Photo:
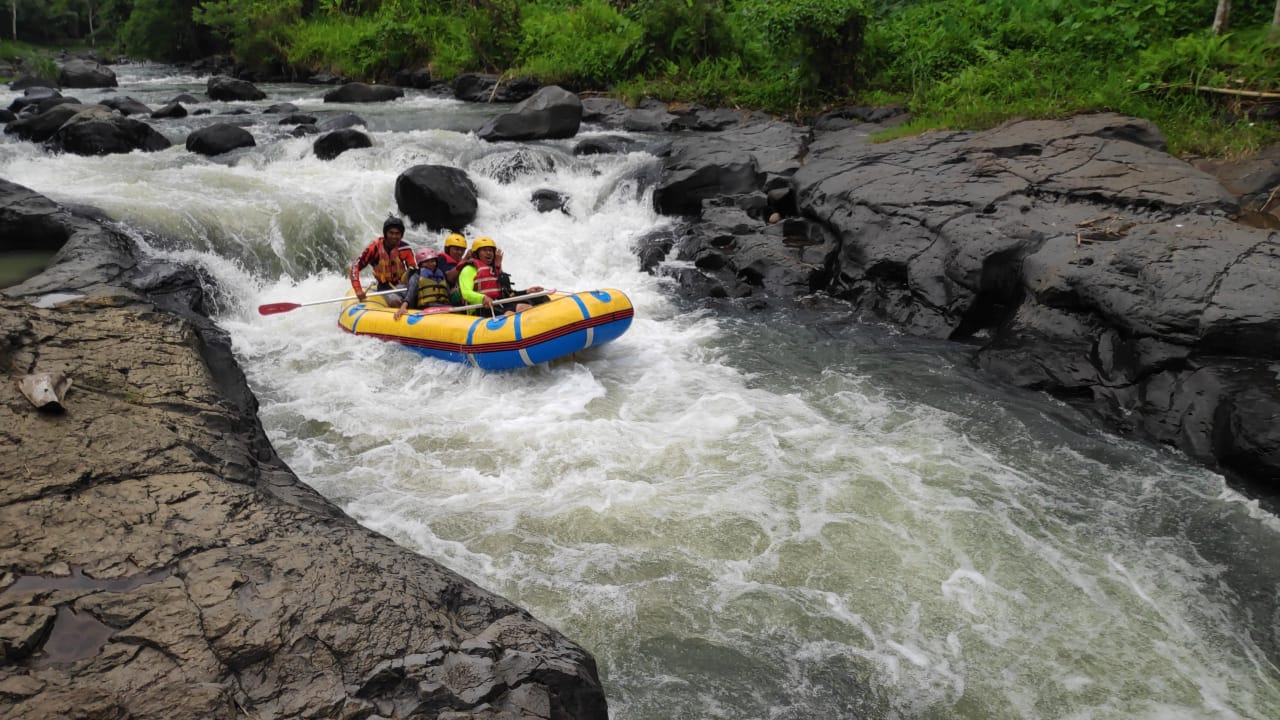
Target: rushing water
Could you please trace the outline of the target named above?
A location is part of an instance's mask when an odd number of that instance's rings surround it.
[[[269,101],[201,104],[215,114],[156,123],[177,145],[165,152],[100,158],[56,156],[6,135],[0,143],[0,174],[63,202],[97,205],[127,225],[157,254],[200,264],[219,282],[219,314],[262,405],[261,417],[280,454],[299,476],[364,523],[527,607],[596,654],[614,719],[719,718],[1277,718],[1280,709],[1280,521],[1179,455],[1117,439],[1052,399],[991,384],[955,348],[852,322],[836,310],[806,318],[722,315],[682,306],[661,280],[639,271],[633,242],[664,223],[632,178],[655,160],[643,154],[572,157],[573,140],[529,145],[536,170],[505,185],[493,178],[519,145],[484,143],[468,132],[497,110],[413,92],[395,103],[335,108],[320,101],[326,88],[267,84]],[[422,162],[465,168],[480,189],[479,215],[467,234],[494,236],[518,285],[624,288],[637,307],[635,324],[620,340],[569,361],[510,374],[486,374],[339,331],[333,304],[263,318],[254,311],[261,302],[323,300],[345,294],[344,266],[381,230],[399,172]],[[366,118],[374,146],[324,163],[262,108],[286,100],[315,115],[350,109]],[[121,66],[121,91],[157,108],[182,91],[203,97],[204,81],[151,66]],[[181,147],[192,127],[227,119],[249,122],[259,146],[224,158],[203,158]],[[535,213],[529,193],[546,186],[570,195],[570,213]],[[410,227],[410,243],[440,246],[441,234]],[[102,91],[74,91],[84,101],[102,98]]]

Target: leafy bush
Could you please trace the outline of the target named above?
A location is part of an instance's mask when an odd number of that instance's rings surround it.
[[[782,61],[775,66],[780,69],[789,65],[793,69],[799,95],[839,96],[849,94],[860,86],[862,78],[860,63],[868,11],[863,0],[793,0],[789,2],[774,2],[770,0],[750,0],[742,5],[741,12],[758,31],[765,45],[772,48],[774,56]]]
[[[521,72],[550,81],[602,86],[628,74],[641,46],[643,29],[602,0],[584,0],[578,7],[533,7],[523,19],[519,55]]]
[[[127,19],[119,31],[117,40],[122,51],[130,55],[161,60],[178,60],[194,57],[200,50],[196,29],[191,23],[193,8],[197,0],[135,0]]]
[[[290,37],[301,21],[302,0],[202,0],[190,14],[190,18],[209,27],[226,38],[237,58],[248,63],[268,63],[287,57]],[[160,2],[163,0],[145,0],[149,2]]]

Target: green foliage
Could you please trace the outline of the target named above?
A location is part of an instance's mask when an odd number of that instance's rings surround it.
[[[697,65],[706,60],[734,54],[735,38],[729,26],[729,14],[722,0],[637,0],[628,10],[628,15],[642,30],[644,51],[644,58],[650,65],[649,69],[662,68],[673,62],[679,65]]]
[[[134,0],[128,16],[118,34],[117,41],[122,51],[132,56],[164,60],[177,60],[190,58],[199,46],[191,20],[195,0]]]
[[[520,67],[519,72],[549,81],[576,85],[601,86],[628,74],[641,46],[643,29],[602,0],[585,0],[578,6],[555,7],[535,6],[526,13],[521,26],[522,36],[519,55]]]
[[[764,45],[772,50],[774,70],[786,72],[794,78],[799,99],[849,95],[861,85],[861,60],[868,13],[864,0],[793,0],[789,2],[775,2],[771,0],[748,0],[741,5],[741,13],[757,31]]]
[[[1233,119],[1246,113],[1245,101],[1221,90],[1280,90],[1280,47],[1268,33],[1274,2],[1234,3],[1230,33],[1219,38],[1208,33],[1217,0],[174,0],[101,0],[100,16],[130,55],[176,60],[196,51],[209,30],[226,38],[239,61],[286,61],[294,66],[380,81],[402,68],[428,66],[435,77],[447,79],[468,71],[520,73],[578,88],[609,88],[631,101],[646,97],[751,107],[800,116],[834,105],[891,99],[908,104],[914,118],[900,133],[936,127],[983,128],[1014,116],[1051,117],[1086,111],[1113,110],[1157,120],[1176,151],[1239,152],[1277,134],[1271,127]],[[52,32],[83,32],[87,0],[18,0],[20,12]],[[1207,84],[1218,89],[1216,95],[1190,89]]]
[[[342,15],[332,15],[299,24],[291,35],[285,58],[292,65],[319,71],[326,71],[353,78],[372,79],[376,76],[376,68],[383,62],[378,49],[378,24],[375,18],[355,18]]]
[[[202,0],[190,16],[195,21],[207,26],[227,39],[237,58],[250,63],[266,63],[286,57],[291,33],[295,31],[301,18],[302,0]]]

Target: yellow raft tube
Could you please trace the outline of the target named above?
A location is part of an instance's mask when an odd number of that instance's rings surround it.
[[[510,316],[469,315],[464,312],[410,311],[398,321],[394,319],[395,308],[389,307],[382,297],[372,296],[362,303],[352,296],[341,307],[338,324],[347,332],[397,342],[425,356],[469,364],[487,370],[506,370],[532,366],[554,360],[584,349],[610,342],[623,334],[630,326],[634,313],[630,299],[621,290],[599,289],[572,293],[553,293],[548,301]]]

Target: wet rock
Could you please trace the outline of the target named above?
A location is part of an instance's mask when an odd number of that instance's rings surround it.
[[[372,147],[372,141],[365,133],[352,129],[342,129],[325,134],[318,138],[313,145],[313,150],[318,158],[324,160],[330,160],[351,149],[366,148]]]
[[[61,87],[68,88],[94,88],[117,87],[118,83],[114,71],[104,65],[91,60],[79,59],[72,59],[61,66],[59,70],[58,82]]]
[[[265,99],[267,95],[250,82],[222,75],[216,75],[209,78],[206,87],[206,93],[208,97],[216,101],[249,101]]]
[[[466,227],[474,220],[478,206],[476,187],[464,171],[455,167],[436,165],[419,165],[410,168],[397,177],[395,188],[395,196],[398,208],[416,224],[425,224],[432,230]]]
[[[125,116],[141,114],[148,115],[153,111],[146,105],[129,96],[104,99],[101,104],[105,106],[118,111]]]
[[[256,416],[257,405],[224,334],[171,284],[185,277],[193,294],[203,287],[195,274],[138,259],[131,239],[93,220],[23,201],[34,212],[65,221],[67,242],[51,270],[0,294],[0,435],[0,464],[18,472],[0,486],[0,538],[8,549],[0,584],[0,690],[7,715],[32,720],[72,717],[371,717],[376,713],[463,718],[526,717],[603,720],[608,713],[592,656],[521,609],[358,524],[298,480],[276,456]],[[32,420],[37,411],[20,397],[14,376],[35,365],[77,377],[74,405],[61,415]],[[31,304],[53,292],[73,297],[50,310]],[[12,184],[0,187],[0,208],[14,208]],[[0,215],[0,237],[10,237],[12,216]]]
[[[327,103],[356,103],[387,102],[404,96],[404,91],[397,87],[381,85],[372,85],[353,81],[326,93],[323,97],[323,101]]]
[[[530,97],[538,90],[539,86],[537,82],[527,78],[516,78],[510,79],[496,75],[472,73],[463,73],[453,80],[454,98],[470,102],[490,102],[513,103],[522,101]]]
[[[546,139],[558,139],[572,137],[578,132],[582,116],[582,105],[576,95],[556,86],[540,88],[533,96],[517,104],[512,110],[488,121],[477,131],[477,136],[487,141],[504,141]]]
[[[208,156],[220,155],[242,147],[251,147],[256,145],[253,135],[248,131],[241,127],[227,123],[218,123],[193,131],[186,139],[186,150]]]
[[[169,148],[172,143],[148,124],[116,113],[102,106],[66,106],[84,108],[69,118],[57,129],[49,140],[49,146],[55,149],[80,155],[92,156],[138,151],[153,152]]]

